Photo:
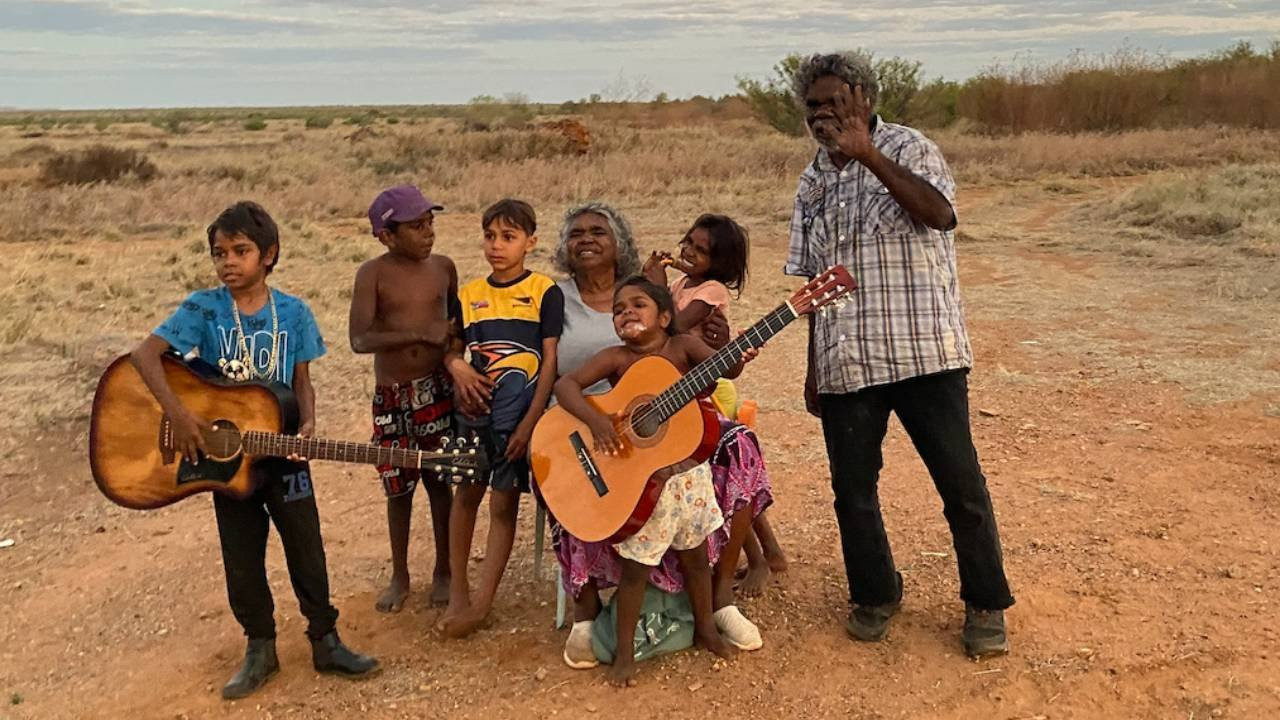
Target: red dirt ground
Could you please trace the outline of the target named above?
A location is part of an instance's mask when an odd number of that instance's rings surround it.
[[[1018,602],[1008,613],[1012,654],[979,664],[963,658],[958,639],[962,619],[953,553],[937,496],[899,426],[891,429],[880,492],[896,558],[906,578],[906,604],[885,643],[855,644],[840,627],[847,602],[819,423],[804,413],[799,397],[804,329],[788,330],[748,370],[741,387],[760,402],[760,426],[777,498],[774,515],[792,570],[743,607],[765,632],[765,649],[724,664],[692,650],[642,666],[638,687],[621,692],[603,684],[601,671],[573,672],[559,661],[564,632],[552,629],[553,582],[532,575],[532,505],[525,504],[516,550],[491,626],[467,641],[442,641],[430,630],[439,611],[426,608],[423,587],[432,554],[425,507],[414,522],[415,593],[400,615],[379,615],[372,605],[389,572],[382,504],[369,468],[318,465],[317,484],[342,637],[384,661],[378,678],[353,684],[314,674],[278,545],[273,539],[268,558],[277,599],[282,673],[247,701],[223,703],[217,691],[237,666],[244,643],[227,608],[210,503],[205,497],[146,514],[113,507],[98,494],[87,473],[83,425],[33,433],[1,468],[0,537],[17,540],[0,555],[0,718],[368,717],[598,717],[1111,718],[1275,718],[1280,704],[1280,626],[1275,599],[1280,588],[1280,419],[1275,418],[1280,391],[1206,403],[1182,379],[1199,358],[1220,369],[1222,385],[1236,373],[1277,373],[1273,349],[1269,367],[1244,367],[1222,357],[1221,348],[1248,344],[1249,332],[1226,309],[1202,308],[1194,330],[1165,317],[1168,308],[1194,302],[1176,271],[1158,272],[1118,256],[1063,248],[1045,240],[1064,223],[1058,208],[1002,207],[998,189],[971,195],[965,217],[990,216],[967,227],[958,252],[978,364],[971,378],[974,431],[1001,525],[1007,568]],[[794,284],[779,278],[781,235],[756,234],[754,290],[737,317],[761,313]],[[363,405],[321,408],[328,436],[364,437]]]

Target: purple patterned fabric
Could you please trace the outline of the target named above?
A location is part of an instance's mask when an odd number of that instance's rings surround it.
[[[752,430],[720,416],[721,440],[711,460],[712,477],[717,500],[725,517],[724,525],[708,537],[709,562],[716,563],[729,538],[732,519],[735,513],[748,505],[752,508],[752,520],[773,503],[771,488],[758,440]],[[584,542],[570,535],[552,518],[551,523],[552,537],[566,593],[576,598],[583,585],[593,578],[599,588],[617,585],[621,572],[619,558],[612,545],[606,542]],[[683,579],[675,551],[668,551],[660,564],[651,573],[649,581],[663,592],[673,593],[683,591]]]

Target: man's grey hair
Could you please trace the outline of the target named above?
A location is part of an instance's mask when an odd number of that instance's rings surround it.
[[[815,54],[803,59],[799,65],[792,79],[792,91],[797,102],[803,107],[809,89],[818,78],[829,75],[838,77],[850,86],[851,93],[855,86],[861,85],[863,97],[874,110],[878,96],[879,86],[870,54],[862,51],[844,51],[830,54]]]
[[[572,276],[572,269],[569,261],[568,248],[569,235],[574,222],[581,216],[587,214],[597,214],[605,218],[612,232],[617,248],[617,257],[615,265],[616,277],[618,282],[641,272],[641,264],[630,225],[620,212],[608,204],[593,201],[570,207],[565,213],[560,232],[558,244],[554,251],[553,264],[557,270]]]

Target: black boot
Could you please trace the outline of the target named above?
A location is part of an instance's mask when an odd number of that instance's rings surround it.
[[[973,659],[1006,654],[1009,649],[1003,610],[982,610],[966,603],[966,616],[962,634],[963,644],[967,655]]]
[[[377,659],[354,652],[345,646],[338,637],[335,629],[319,639],[312,640],[313,658],[314,667],[318,672],[337,674],[353,678],[365,677],[371,674],[380,667]]]
[[[241,667],[229,682],[222,688],[222,698],[227,699],[236,699],[248,696],[264,685],[268,679],[279,670],[274,638],[249,638],[245,658]]]
[[[903,593],[903,583],[901,574],[897,572],[898,599],[893,602],[874,606],[858,605],[853,608],[846,622],[845,627],[848,634],[855,639],[864,642],[880,642],[885,636],[889,628],[890,620],[900,609]]]

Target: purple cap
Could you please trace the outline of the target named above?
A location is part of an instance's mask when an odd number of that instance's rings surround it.
[[[383,190],[375,199],[368,210],[373,235],[377,236],[389,221],[400,222],[415,220],[430,211],[443,210],[443,207],[426,198],[416,186],[404,185]]]

